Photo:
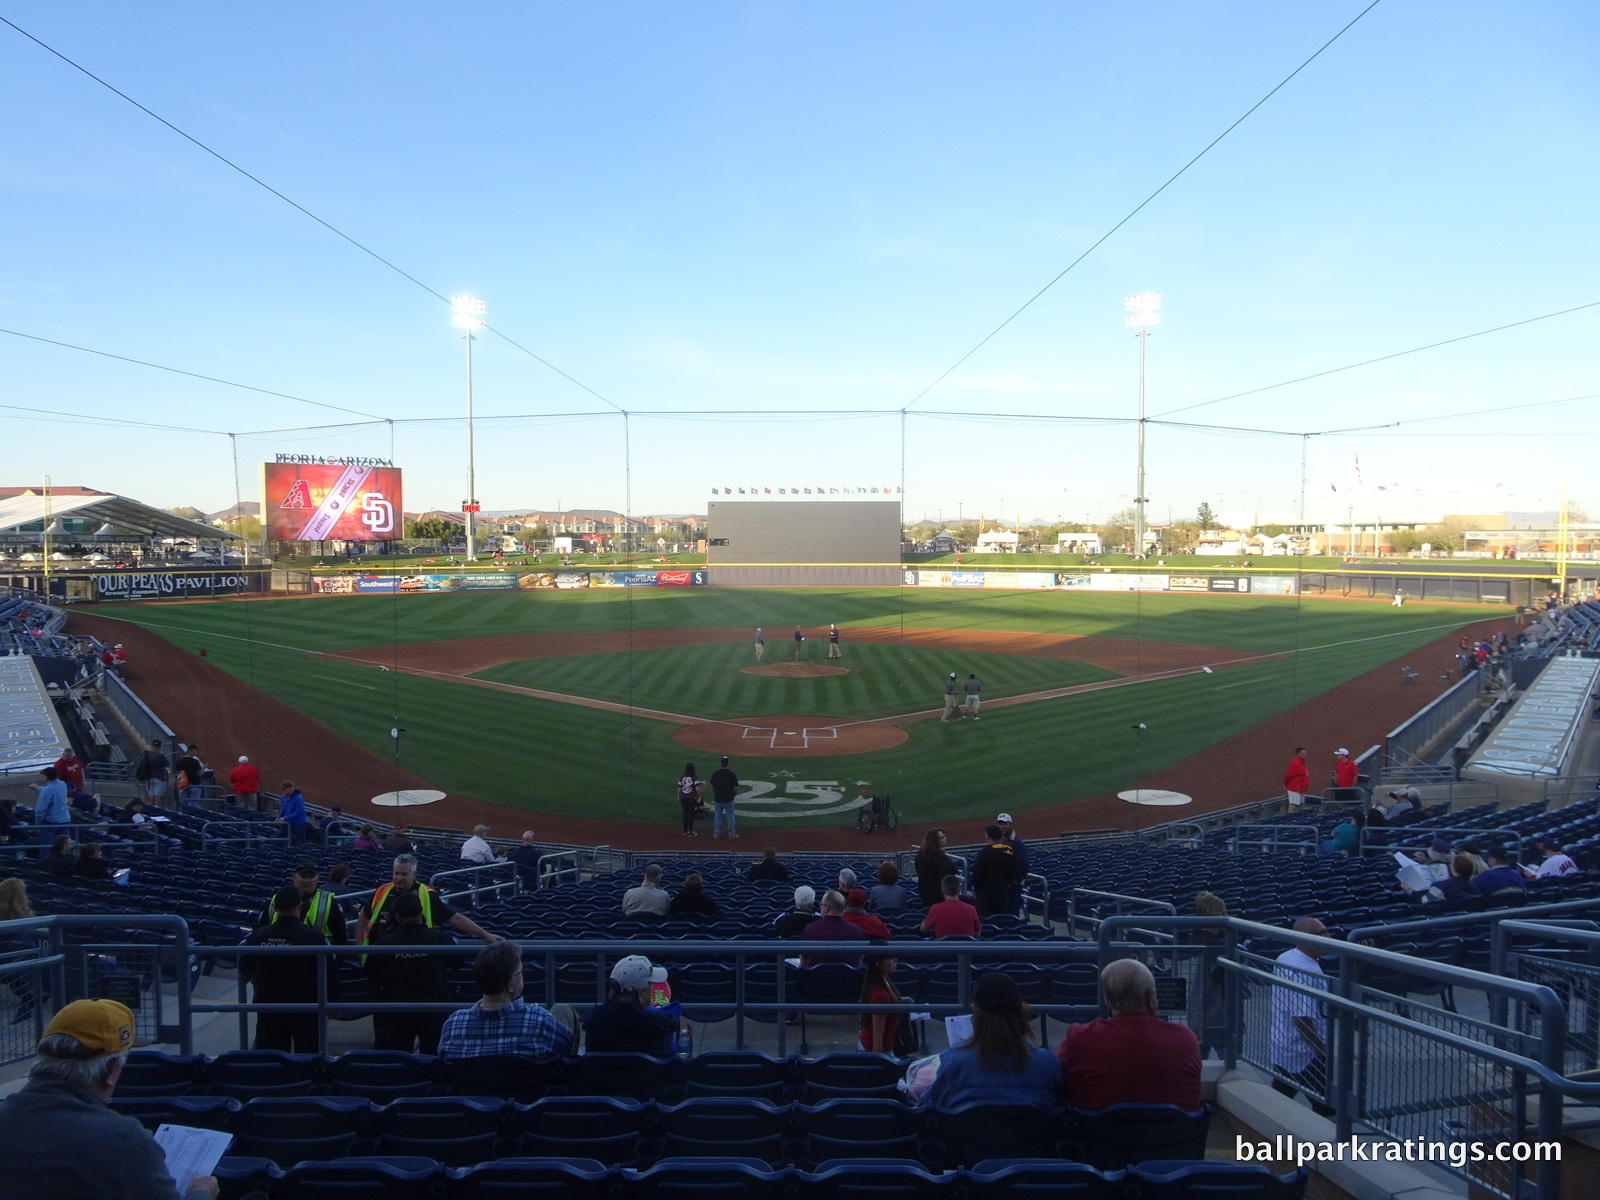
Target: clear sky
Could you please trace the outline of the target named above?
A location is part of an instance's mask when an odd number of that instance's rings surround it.
[[[557,506],[702,513],[712,486],[904,486],[907,514],[1100,519],[1133,497],[1134,428],[1008,417],[1130,418],[1136,412],[1137,343],[1121,322],[1125,294],[1162,292],[1164,321],[1148,340],[1148,407],[1154,414],[1600,299],[1595,227],[1600,10],[1591,4],[1384,0],[1190,170],[901,417],[903,407],[1354,17],[1366,2],[473,4],[11,2],[3,15],[436,290],[484,297],[492,325],[629,413],[616,410],[491,333],[474,350],[477,413],[478,425],[478,497],[487,509]],[[414,423],[310,429],[360,418],[0,334],[0,404],[259,436],[134,429],[0,411],[0,484],[77,483],[211,511],[256,494],[256,463],[278,451],[392,455],[407,472],[406,508],[455,507],[463,496],[463,351],[444,304],[11,29],[0,25],[0,327]],[[1566,474],[1575,502],[1595,511],[1600,401],[1307,440],[1309,519],[1551,509]],[[1192,412],[1175,419],[1268,430],[1321,431],[1599,394],[1600,307]],[[1150,517],[1189,516],[1201,500],[1236,518],[1291,519],[1300,512],[1302,439],[1150,426]]]

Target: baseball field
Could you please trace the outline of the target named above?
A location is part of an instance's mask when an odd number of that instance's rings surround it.
[[[620,828],[674,824],[673,783],[688,760],[704,775],[728,752],[748,787],[739,806],[744,829],[853,827],[859,781],[891,794],[907,822],[976,820],[996,809],[1118,812],[1083,802],[1132,786],[1180,786],[1206,807],[1271,792],[1295,742],[1310,744],[1315,772],[1339,742],[1359,751],[1442,689],[1458,632],[1503,610],[1280,597],[867,589],[683,589],[323,597],[128,606],[77,618],[84,627],[134,646],[129,680],[180,736],[202,743],[212,761],[251,751],[271,777],[294,775],[312,800],[364,809],[371,796],[397,786],[433,786],[452,801],[414,816],[440,824],[497,806],[503,829],[524,819],[506,808],[593,824],[588,840],[621,842]],[[941,721],[943,681],[952,673],[982,683],[979,719]],[[827,658],[827,623],[841,629],[841,658]],[[751,638],[758,625],[768,639],[758,672]],[[794,627],[806,636],[795,665]]]

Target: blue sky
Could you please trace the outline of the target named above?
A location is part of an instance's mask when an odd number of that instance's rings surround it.
[[[478,497],[489,509],[546,506],[702,512],[712,486],[905,485],[907,515],[1100,518],[1133,496],[1133,428],[1002,419],[1002,415],[1129,418],[1135,412],[1137,352],[1120,310],[1127,293],[1162,292],[1164,321],[1148,343],[1151,414],[1600,299],[1594,229],[1600,12],[1579,2],[1529,6],[1384,0],[1306,70],[901,419],[899,410],[1355,15],[1362,3],[509,5],[8,3],[0,13],[442,293],[484,296],[493,325],[632,414],[626,425],[607,405],[491,334],[475,347],[476,402],[479,422]],[[257,435],[236,438],[35,419],[0,410],[0,483],[55,479],[211,510],[255,495],[255,463],[277,451],[389,454],[407,470],[407,508],[455,505],[463,495],[462,353],[445,306],[16,33],[0,26],[0,326],[424,425],[313,428],[356,418],[0,335],[0,403]],[[1600,510],[1591,470],[1600,401],[1309,440],[1307,517],[1412,516],[1554,507],[1564,474],[1577,504]],[[1273,430],[1327,430],[1597,393],[1600,308],[1185,414],[1182,419]],[[1300,505],[1300,439],[1153,426],[1148,440],[1151,518],[1189,515],[1201,500],[1239,517],[1294,518]]]

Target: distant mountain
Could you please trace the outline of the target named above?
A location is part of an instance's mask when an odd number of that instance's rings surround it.
[[[203,519],[209,521],[231,521],[243,516],[260,516],[260,506],[258,502],[252,501],[242,501],[220,511],[206,515]]]
[[[192,506],[180,506],[166,509],[171,514],[197,521],[204,521],[208,519],[203,511]]]

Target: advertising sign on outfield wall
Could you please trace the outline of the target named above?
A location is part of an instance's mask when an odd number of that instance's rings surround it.
[[[706,572],[702,570],[664,570],[656,572],[658,585],[663,587],[674,586],[704,586],[706,579]]]
[[[1179,576],[1175,575],[1169,577],[1168,590],[1175,592],[1206,592],[1210,590],[1208,576]]]
[[[1211,592],[1243,593],[1249,592],[1251,581],[1249,577],[1221,576],[1212,576],[1209,582]]]
[[[364,465],[278,463],[262,463],[262,500],[261,515],[264,537],[270,541],[390,541],[402,536],[401,472],[399,468]]]
[[[562,590],[586,588],[590,586],[590,576],[584,572],[560,572],[555,574],[554,581],[555,587]]]
[[[1291,595],[1295,593],[1296,587],[1295,577],[1289,576],[1253,576],[1250,581],[1250,591],[1255,594],[1278,595]]]
[[[1079,590],[1108,591],[1166,591],[1169,577],[1165,575],[1151,575],[1116,573],[1094,574],[1058,574],[1056,586]]]

